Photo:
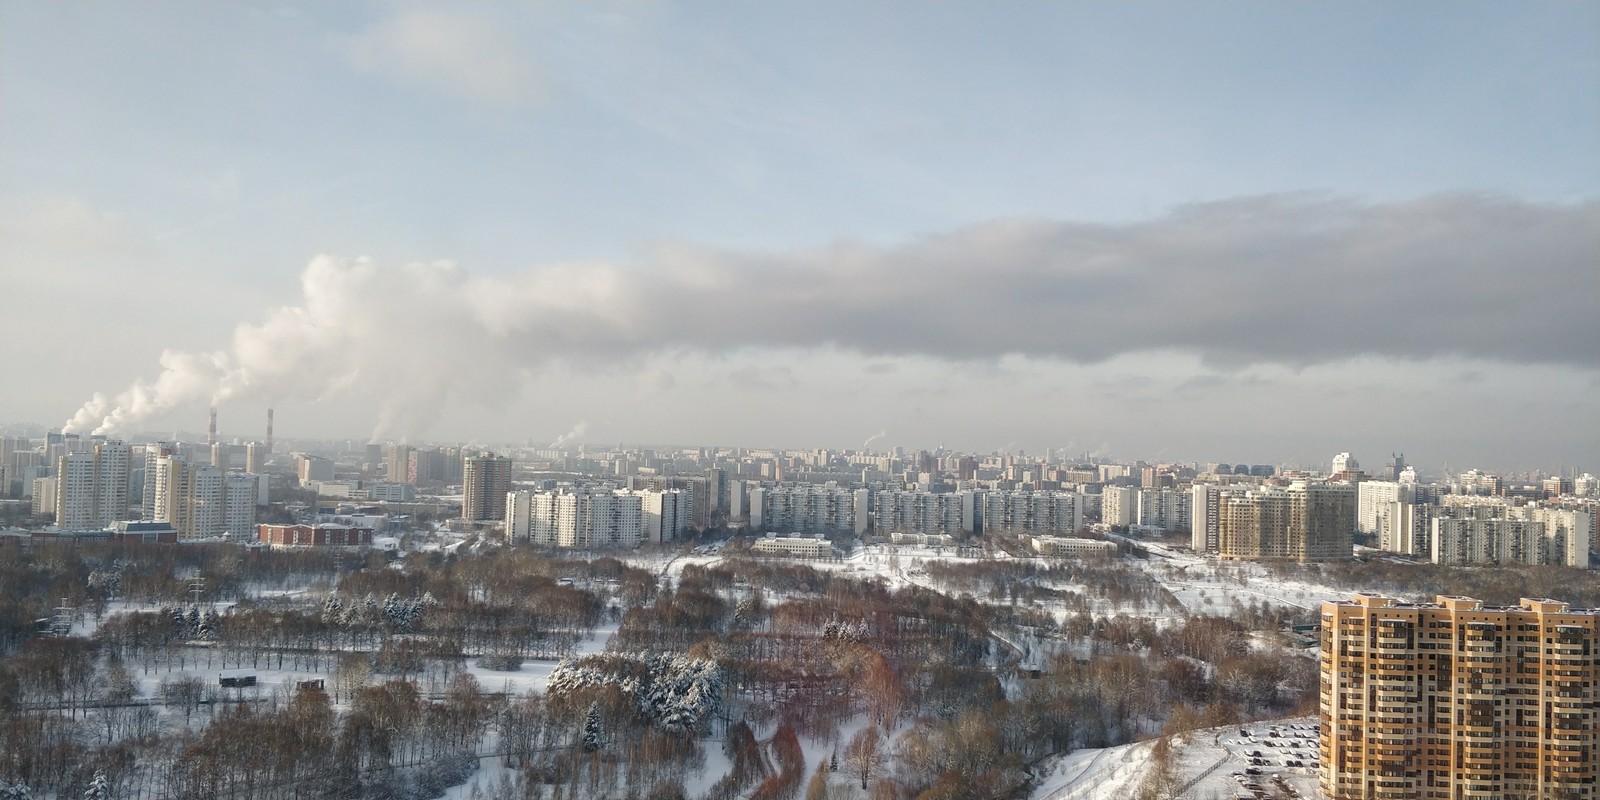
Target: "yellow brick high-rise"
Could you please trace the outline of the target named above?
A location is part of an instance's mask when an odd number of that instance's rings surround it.
[[[1322,605],[1321,674],[1321,781],[1324,792],[1335,800],[1376,799],[1501,800],[1523,798],[1586,800],[1599,797],[1596,731],[1600,705],[1600,649],[1597,645],[1597,612],[1552,600],[1524,599],[1515,607],[1492,607],[1472,598],[1439,596],[1436,603],[1404,603],[1377,595],[1356,595],[1352,601],[1327,602]]]

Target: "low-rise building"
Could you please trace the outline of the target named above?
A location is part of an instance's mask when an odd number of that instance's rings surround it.
[[[755,542],[751,547],[751,552],[755,554],[819,559],[831,557],[834,551],[831,544],[826,538],[798,536],[769,536]]]
[[[1052,557],[1105,557],[1114,556],[1117,551],[1117,544],[1108,541],[1075,537],[1038,536],[1032,538],[1032,549],[1042,555]]]
[[[274,548],[306,547],[343,547],[348,548],[369,547],[373,544],[374,529],[329,523],[321,523],[313,525],[297,524],[293,525],[271,524],[258,525],[257,540]]]

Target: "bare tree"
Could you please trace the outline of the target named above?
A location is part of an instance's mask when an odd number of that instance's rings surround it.
[[[846,748],[846,762],[853,773],[859,777],[862,790],[867,789],[872,775],[883,766],[885,758],[883,737],[875,725],[869,724],[856,733],[851,739]]]

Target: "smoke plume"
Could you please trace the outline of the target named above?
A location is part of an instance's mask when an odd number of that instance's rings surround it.
[[[862,445],[862,449],[865,450],[874,442],[887,436],[887,430],[880,430],[879,432],[867,438]]]
[[[112,396],[95,394],[65,423],[68,431],[124,432],[174,408],[236,400],[320,399],[358,390],[378,398],[378,434],[425,429],[461,391],[475,398],[515,395],[524,377],[556,360],[602,365],[669,348],[715,354],[741,348],[837,348],[871,356],[921,356],[974,362],[1014,354],[1091,363],[1130,352],[1170,349],[1196,353],[1212,364],[1273,363],[1300,366],[1366,355],[1417,360],[1448,356],[1595,368],[1600,358],[1591,338],[1600,236],[1600,201],[1558,206],[1459,195],[1374,205],[1299,196],[1266,196],[1182,207],[1163,219],[1123,225],[1017,220],[990,223],[889,247],[850,242],[790,253],[749,254],[677,243],[660,246],[634,264],[576,263],[474,276],[448,262],[383,266],[366,259],[314,258],[303,272],[301,302],[237,327],[229,348],[209,353],[163,352],[158,375]]]
[[[579,421],[568,431],[562,434],[549,445],[549,449],[557,449],[584,436],[588,429],[588,425],[586,421]]]

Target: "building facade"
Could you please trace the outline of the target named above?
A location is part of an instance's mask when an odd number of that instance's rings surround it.
[[[461,519],[472,521],[487,521],[503,519],[506,509],[506,499],[510,486],[512,463],[511,458],[485,453],[463,457],[462,476],[463,499]]]
[[[1231,490],[1222,493],[1219,500],[1219,554],[1224,558],[1247,560],[1291,560],[1303,562],[1344,559],[1351,556],[1357,494],[1353,485],[1296,481],[1288,487],[1261,487],[1243,491]]]
[[[633,547],[645,540],[646,517],[643,493],[604,489],[578,489],[555,491],[520,491],[508,493],[505,502],[506,532],[509,541],[548,547]]]
[[[984,493],[981,498],[981,526],[984,533],[1005,532],[1036,534],[1075,534],[1083,525],[1083,514],[1079,495],[1069,492],[1044,491],[1040,492],[1015,490]]]
[[[126,518],[128,512],[131,450],[126,443],[119,441],[95,441],[88,449],[62,454],[57,461],[55,510],[57,528],[72,531],[107,529],[113,522]]]
[[[257,530],[257,540],[274,548],[309,547],[370,547],[373,542],[374,530],[369,528],[326,523],[321,523],[314,525],[287,525],[261,524]]]
[[[1190,514],[1191,549],[1197,552],[1215,552],[1219,549],[1220,526],[1220,499],[1224,487],[1216,484],[1196,484],[1191,487]]]
[[[936,533],[972,533],[977,530],[978,510],[977,495],[973,492],[938,493],[922,491],[880,490],[873,494],[871,513],[873,528],[880,536],[896,532]]]
[[[810,484],[780,484],[754,488],[750,491],[748,512],[752,529],[791,532],[834,531],[853,531],[859,535],[866,532],[870,519],[870,492],[865,489],[854,490],[832,486],[821,486]]]
[[[1515,607],[1491,607],[1471,598],[1439,596],[1435,603],[1410,604],[1375,595],[1357,595],[1353,600],[1323,603],[1320,663],[1321,786],[1332,800],[1480,800],[1522,798],[1589,800],[1598,796],[1597,717],[1600,713],[1600,641],[1596,635],[1600,610],[1572,608],[1554,600],[1524,599]]]
[[[1170,488],[1148,487],[1138,489],[1138,525],[1145,527],[1169,532],[1187,528],[1191,523],[1190,493],[1185,490]]]
[[[1117,526],[1130,526],[1138,520],[1138,504],[1139,496],[1137,488],[1121,486],[1107,486],[1102,491],[1101,520],[1106,524]]]

